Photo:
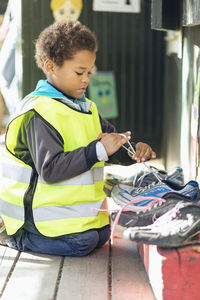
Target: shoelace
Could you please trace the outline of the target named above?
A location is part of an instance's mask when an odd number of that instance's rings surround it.
[[[127,150],[127,152],[131,154],[131,155],[135,155],[136,153],[135,149],[134,148],[130,142],[129,140],[128,142],[129,148],[128,148],[124,145],[122,145],[123,148]],[[162,180],[162,178],[160,178],[156,171],[155,171],[149,166],[144,162],[142,162],[144,166],[148,169],[148,171],[153,173],[154,175],[158,180],[160,183]],[[120,133],[119,135],[120,135],[126,138],[126,135]]]
[[[142,186],[141,185],[143,182],[145,177],[148,177],[150,173],[154,175],[155,176],[153,172],[152,171],[147,173],[146,173],[140,176],[139,179],[137,179],[135,183],[132,185],[136,185],[137,184],[136,188],[137,186],[138,188]],[[163,178],[162,177],[162,181],[164,178],[166,181],[167,175]],[[156,171],[157,173],[159,172],[157,171]]]
[[[127,211],[132,211],[137,213],[137,214],[146,212],[148,210],[150,211],[153,207],[157,207],[158,205],[162,205],[166,200],[162,198],[156,197],[140,197],[138,198],[133,200],[128,203],[125,204],[121,209],[109,210],[110,212],[117,212],[117,215],[116,215],[111,234],[111,244],[113,244],[114,237],[116,229],[117,226],[122,212]],[[142,210],[138,211],[134,210],[136,209],[130,208],[128,208],[126,207],[139,201],[143,201],[146,200],[153,200],[145,207],[140,209]],[[99,209],[93,208],[93,210],[98,211],[104,211],[102,212],[108,211],[108,209]]]
[[[152,188],[156,186],[158,184],[155,182],[153,182],[148,185],[144,187],[135,188],[134,187],[132,191],[130,191],[130,193],[132,196],[135,192],[135,194],[139,194],[146,191],[147,190]]]
[[[167,212],[156,220],[153,224],[153,225],[158,226],[162,225],[162,224],[164,225],[168,223],[172,220],[176,218],[176,216],[180,213],[180,209],[188,205],[188,203],[186,202],[181,201],[177,203],[174,208]]]

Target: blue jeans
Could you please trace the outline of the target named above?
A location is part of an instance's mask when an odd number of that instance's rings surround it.
[[[95,249],[100,247],[108,241],[110,236],[110,227],[109,225],[100,229],[96,229],[87,231],[82,233],[67,235],[63,237],[53,238],[45,237],[35,233],[29,232],[22,228],[15,236],[10,237],[7,245],[20,251],[31,251],[39,253],[54,255],[65,256],[83,256],[87,255]]]

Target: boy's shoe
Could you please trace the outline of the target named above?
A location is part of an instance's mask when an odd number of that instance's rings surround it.
[[[161,216],[171,209],[176,206],[177,203],[181,201],[188,202],[195,202],[200,201],[200,198],[198,197],[191,198],[175,192],[170,192],[165,195],[162,199],[162,201],[159,197],[157,201],[153,201],[148,205],[143,207],[143,209],[136,212],[134,211],[122,211],[119,219],[118,224],[124,227],[146,226],[152,224]],[[117,215],[117,212],[112,212],[111,217],[112,221],[114,221]],[[127,208],[132,206],[130,205],[131,206],[127,206]]]
[[[169,182],[171,182],[178,185],[183,185],[184,183],[183,169],[177,167],[170,173],[164,172],[166,171],[159,170],[155,168],[152,168],[155,173],[163,180],[165,180]],[[152,183],[153,182],[157,183],[158,181],[157,177],[155,176],[153,172],[149,172],[139,177],[137,177],[133,183],[133,186],[138,187],[144,187]]]
[[[173,209],[169,211],[158,219],[151,225],[143,227],[139,227],[129,228],[125,230],[123,234],[125,238],[129,239],[134,241],[141,242],[148,244],[153,244],[162,247],[179,247],[188,245],[192,244],[196,244],[200,243],[200,240],[198,239],[198,235],[200,232],[200,203],[199,205],[192,203],[184,202],[180,201]]]
[[[179,167],[177,167],[174,169],[169,173],[168,174],[165,180],[169,181],[170,182],[174,183],[178,185],[184,185],[184,178],[183,169]]]
[[[155,198],[165,198],[167,193],[177,193],[187,197],[194,198],[199,196],[199,184],[195,181],[189,181],[186,185],[182,186],[177,185],[167,181],[163,180],[163,181],[157,183],[153,183],[147,186],[139,188],[132,187],[120,184],[114,187],[112,191],[111,195],[116,204],[122,207],[127,203],[132,202],[129,207],[130,208],[135,211],[143,210],[145,206],[151,205],[151,201],[155,201]],[[149,197],[144,200],[140,200],[141,197]]]
[[[131,186],[133,186],[133,182],[138,179],[135,178],[140,178],[145,173],[144,171],[140,171],[140,172],[133,175],[129,177],[124,177],[116,175],[110,174],[112,173],[107,173],[105,178],[104,185],[104,191],[109,198],[111,196],[111,192],[114,186],[118,184],[123,184]]]
[[[144,187],[152,183],[153,182],[158,182],[158,180],[154,173],[152,172],[141,170],[140,172],[133,175],[125,178],[121,176],[114,175],[110,173],[107,174],[105,178],[104,186],[104,190],[107,196],[111,197],[111,192],[114,186],[118,184],[122,184],[137,187]],[[166,180],[179,185],[183,185],[184,183],[183,169],[178,167],[174,169],[171,173],[167,173],[166,171],[157,169],[157,168],[150,166],[150,167],[162,180]]]

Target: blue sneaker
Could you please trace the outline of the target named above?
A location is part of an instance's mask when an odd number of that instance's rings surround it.
[[[159,170],[155,168],[151,167],[152,168],[154,172],[156,172],[160,179],[180,185],[184,185],[184,182],[183,169],[178,167],[173,170],[169,173],[165,172],[166,171]],[[153,182],[158,182],[158,180],[154,174],[153,172],[149,172],[137,177],[133,183],[133,186],[138,187],[144,187],[152,183]]]
[[[138,211],[143,210],[145,206],[149,206],[151,202],[155,202],[155,198],[166,198],[167,193],[177,193],[190,198],[194,198],[199,196],[199,184],[195,181],[191,181],[184,185],[183,187],[168,181],[164,180],[157,183],[153,182],[153,183],[147,186],[138,188],[119,184],[113,188],[111,195],[116,204],[122,207],[128,203],[130,203],[129,207],[134,211]],[[146,199],[140,199],[142,197],[148,198]]]
[[[146,174],[145,171],[141,170],[141,171],[136,173],[129,177],[124,177],[116,175],[109,173],[107,173],[105,178],[104,185],[104,191],[109,198],[111,196],[111,192],[114,186],[118,184],[123,184],[131,186],[133,186],[133,183],[138,180],[138,179],[142,177],[142,175]]]
[[[158,182],[158,180],[154,173],[149,171],[141,170],[140,172],[136,173],[129,177],[124,177],[116,175],[110,173],[106,174],[105,180],[104,183],[104,190],[107,196],[109,197],[111,196],[111,192],[114,186],[120,184],[122,184],[137,187],[144,187],[152,183],[153,182]],[[173,170],[169,173],[163,170],[160,170],[152,166],[149,167],[163,180],[166,180],[179,185],[184,185],[184,182],[183,169],[178,167]]]

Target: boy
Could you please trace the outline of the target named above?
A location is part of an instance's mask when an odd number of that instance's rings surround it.
[[[120,161],[123,157],[123,150],[121,146],[130,140],[132,134],[128,131],[121,135],[117,134],[115,129],[110,123],[99,116],[96,106],[93,102],[85,98],[85,91],[89,83],[96,56],[97,44],[94,34],[79,22],[61,21],[47,27],[40,35],[36,43],[36,52],[35,57],[38,67],[44,71],[47,79],[39,81],[35,91],[30,94],[23,100],[19,115],[9,124],[6,136],[6,145],[7,149],[3,163],[3,185],[0,196],[2,207],[1,213],[7,232],[10,237],[8,245],[22,251],[29,250],[42,253],[57,255],[83,256],[100,247],[109,239],[110,232],[108,212],[97,212],[101,208],[106,208],[106,202],[103,190],[103,167],[105,161]],[[136,144],[136,156],[131,158],[126,154],[129,165],[134,158],[139,162],[154,158],[155,154],[147,144],[140,143]]]

